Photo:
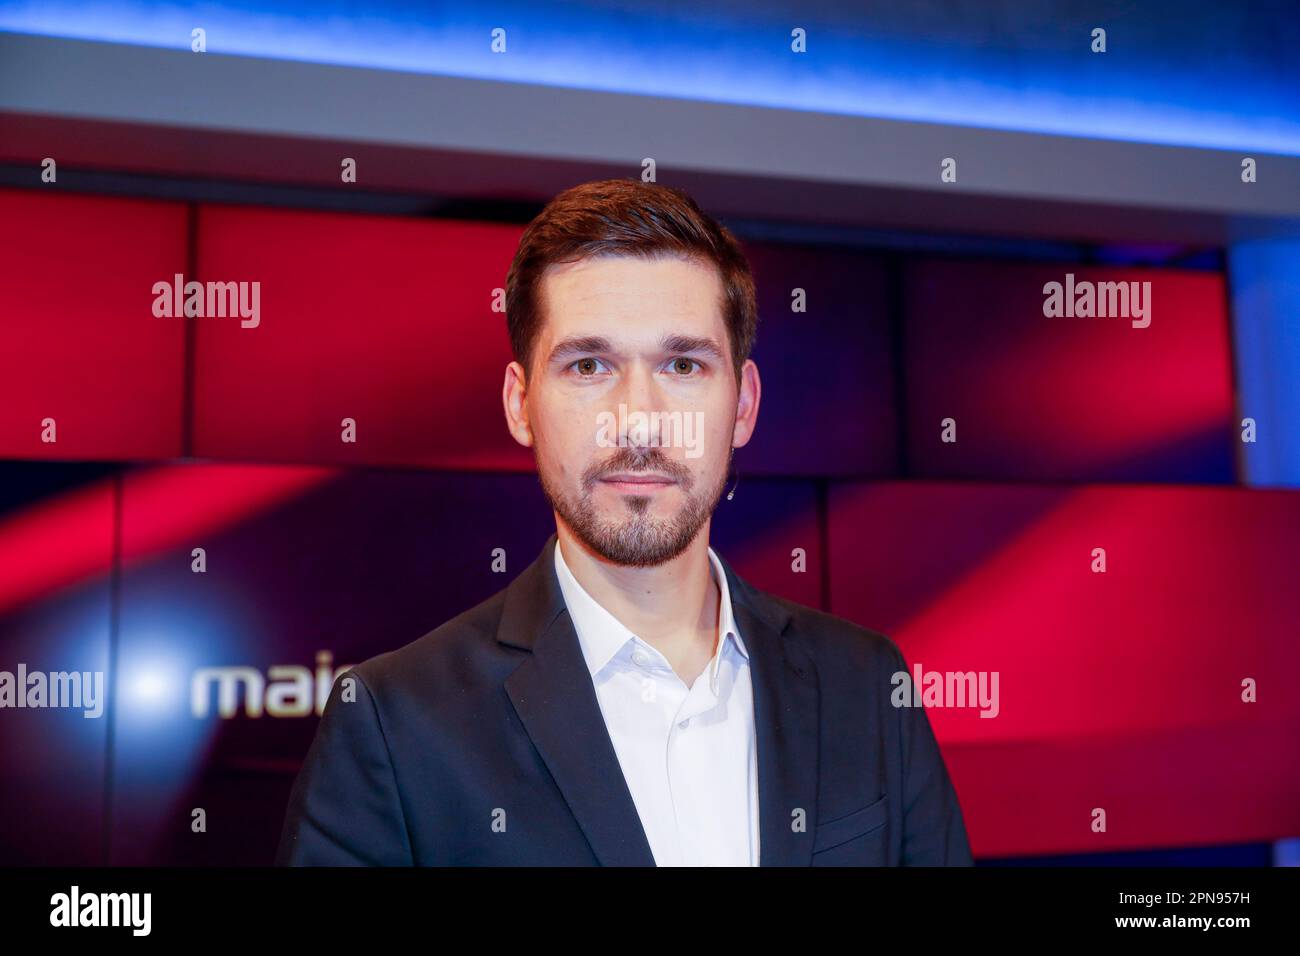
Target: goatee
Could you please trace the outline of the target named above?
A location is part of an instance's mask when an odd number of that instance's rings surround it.
[[[539,483],[552,507],[585,546],[612,564],[634,567],[657,566],[679,555],[691,544],[719,502],[726,484],[726,474],[705,494],[691,494],[694,479],[686,468],[670,459],[657,447],[642,448],[627,446],[620,448],[611,459],[591,466],[582,476],[582,496],[575,502],[548,483],[542,470],[538,468]],[[602,520],[595,511],[591,492],[605,475],[649,471],[667,475],[677,480],[686,500],[675,515],[665,519],[649,517],[651,498],[643,495],[623,496],[622,503],[629,516],[623,520]]]

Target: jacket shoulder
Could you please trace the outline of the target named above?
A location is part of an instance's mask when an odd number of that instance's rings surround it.
[[[904,657],[896,642],[884,633],[816,608],[765,592],[759,592],[767,600],[778,606],[791,616],[784,633],[784,638],[796,640],[808,646],[821,667],[887,668],[890,673],[904,668]]]
[[[406,687],[430,690],[451,681],[464,687],[473,682],[473,676],[498,653],[507,653],[508,649],[500,646],[496,639],[507,590],[503,589],[403,646],[373,656],[350,668],[373,693],[386,693]]]

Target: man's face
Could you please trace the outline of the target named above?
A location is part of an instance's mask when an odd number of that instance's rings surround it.
[[[511,416],[511,371],[507,373],[506,402],[512,430],[524,444],[533,444],[541,485],[558,516],[586,546],[612,563],[641,567],[661,564],[682,552],[705,525],[724,490],[732,448],[749,441],[752,413],[738,423],[738,390],[722,308],[722,282],[713,266],[676,258],[605,257],[552,267],[541,281],[540,302],[545,318],[534,345],[531,370],[517,416]],[[757,408],[757,373],[747,361],[746,377],[753,380],[752,408]]]

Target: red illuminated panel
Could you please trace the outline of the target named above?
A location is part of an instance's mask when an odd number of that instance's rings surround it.
[[[181,455],[184,328],[180,321],[153,316],[153,285],[185,270],[187,214],[183,204],[63,195],[0,189],[0,350],[0,455],[36,459],[117,459],[166,458]],[[57,442],[42,441],[44,419],[53,419]]]
[[[506,431],[500,398],[505,367],[511,359],[504,314],[492,311],[493,290],[502,287],[521,229],[497,224],[414,220],[369,216],[203,206],[198,219],[198,281],[260,283],[258,318],[210,316],[196,320],[194,452],[198,456],[277,462],[403,465],[451,469],[532,469],[531,453],[517,445]],[[344,418],[356,421],[356,443],[342,441]]]
[[[1099,268],[1064,264],[1022,264],[934,260],[910,263],[906,270],[904,344],[910,465],[917,476],[1050,479],[1230,482],[1233,478],[1233,409],[1230,350],[1222,275],[1172,270]],[[1088,282],[1150,283],[1150,324],[1143,328],[1130,300],[1128,317],[1044,316],[1045,284],[1071,282],[1078,304]],[[956,443],[942,442],[941,420],[956,420]],[[1106,295],[1107,310],[1124,304]]]
[[[898,642],[910,666],[937,671],[999,673],[998,716],[982,719],[977,708],[932,710],[929,717],[951,763],[976,853],[988,856],[1254,841],[1300,833],[1300,595],[1293,578],[1300,561],[1300,493],[1208,488],[970,486],[922,482],[835,486],[830,501],[831,611],[886,633]],[[1107,809],[1108,832],[1092,833],[1089,816],[1094,806]],[[1242,702],[1242,680],[1256,681],[1258,702]],[[1106,573],[1092,571],[1096,548],[1105,548]]]
[[[107,579],[110,573],[113,550],[114,490],[112,480],[97,482],[0,516],[0,615],[25,606],[52,599],[66,588],[78,586],[88,580]]]

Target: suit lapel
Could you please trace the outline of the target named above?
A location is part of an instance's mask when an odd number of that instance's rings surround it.
[[[577,637],[553,568],[556,535],[552,534],[539,557],[508,587],[497,640],[533,652],[505,681],[505,688],[520,719],[602,866],[655,866],[655,861],[603,719]]]
[[[759,786],[760,862],[762,866],[808,866],[811,860],[817,793],[819,740],[819,693],[812,659],[798,642],[784,636],[791,615],[777,602],[739,577],[726,559],[719,555],[728,578],[735,616],[750,657],[754,705]],[[803,822],[799,831],[794,826],[797,821]]]
[[[497,640],[532,652],[505,682],[505,688],[520,719],[601,864],[653,866],[655,862],[603,718],[554,569],[555,534],[551,535],[539,556],[507,589]],[[760,861],[763,866],[801,866],[810,863],[816,809],[818,737],[818,690],[812,660],[799,644],[782,636],[791,616],[782,606],[741,579],[723,558],[736,620],[750,657],[757,750],[760,828]],[[803,819],[807,830],[794,830],[793,821]]]

